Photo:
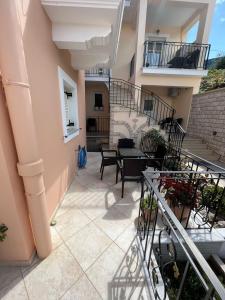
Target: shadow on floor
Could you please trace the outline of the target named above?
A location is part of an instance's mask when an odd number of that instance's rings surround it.
[[[135,300],[143,300],[150,299],[150,295],[148,289],[145,279],[143,269],[143,264],[140,253],[137,241],[138,236],[135,236],[128,249],[111,282],[108,283],[108,300],[126,300],[130,299]]]

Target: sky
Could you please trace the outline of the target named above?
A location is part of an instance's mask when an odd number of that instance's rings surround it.
[[[209,42],[211,45],[210,58],[213,58],[219,56],[225,56],[225,0],[217,0],[216,2],[216,6],[212,23],[211,31],[210,33]],[[196,24],[190,31],[188,34],[188,39],[187,37],[188,42],[193,42],[195,38],[197,30],[198,24]]]

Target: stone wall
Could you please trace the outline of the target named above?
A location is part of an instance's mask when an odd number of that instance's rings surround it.
[[[219,89],[201,94],[194,95],[193,98],[191,110],[188,127],[187,131],[190,136],[202,138],[204,142],[206,142],[210,148],[220,155],[224,158],[225,156],[225,88],[221,88],[223,89]]]
[[[130,110],[119,105],[110,105],[110,139],[109,143],[111,148],[116,147],[117,143],[118,143],[118,139],[123,138],[132,138],[134,141],[137,148],[140,143],[141,137],[143,133],[151,128],[159,129],[159,125],[155,125],[153,120],[150,121],[150,127],[149,125],[147,117],[138,113],[134,111],[130,111]]]

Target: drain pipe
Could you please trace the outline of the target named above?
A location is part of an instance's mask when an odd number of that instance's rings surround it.
[[[43,162],[39,155],[33,114],[31,97],[23,44],[22,33],[15,0],[9,0],[5,1],[0,1],[0,66],[3,84],[15,143],[18,157],[18,173],[23,179],[30,219],[37,252],[39,257],[44,258],[50,254],[52,247],[47,209],[45,189],[43,178]]]

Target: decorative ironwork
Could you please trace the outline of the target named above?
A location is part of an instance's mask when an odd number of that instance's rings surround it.
[[[210,44],[186,43],[178,42],[156,41],[145,41],[144,52],[144,59],[143,66],[148,68],[149,67],[160,67],[171,68],[194,69],[207,69],[209,55],[210,49]]]
[[[109,78],[110,74],[110,69],[104,68],[92,68],[90,69],[85,71],[85,76],[86,78],[90,77],[94,77],[105,78],[107,80]]]
[[[170,144],[173,148],[178,150],[182,147],[182,143],[185,135],[185,132],[174,117],[175,111],[173,107],[169,105],[165,102],[157,95],[150,91],[144,89],[127,81],[121,79],[111,78],[109,80],[109,84],[110,104],[117,104],[129,109],[131,113],[131,111],[135,111],[139,114],[146,116],[147,118],[148,126],[158,124],[164,129],[168,135],[168,140]],[[150,101],[151,105],[148,105]]]
[[[170,171],[144,171],[146,188],[144,196],[140,201],[140,205],[137,231],[140,243],[140,247],[147,270],[147,275],[154,294],[155,299],[165,300],[166,299],[180,299],[184,300],[189,299],[214,299],[215,293],[218,299],[225,299],[225,291],[221,283],[184,229],[185,224],[180,223],[169,206],[165,199],[167,191],[163,190],[164,183],[163,181],[165,177],[175,179],[179,181],[183,180],[196,188],[195,197],[198,191],[207,186],[205,179],[211,182],[217,177],[215,172],[211,172],[181,171],[176,172]]]
[[[87,117],[86,124],[87,136],[107,136],[109,135],[110,121],[110,117],[108,116],[89,116],[91,117]]]

